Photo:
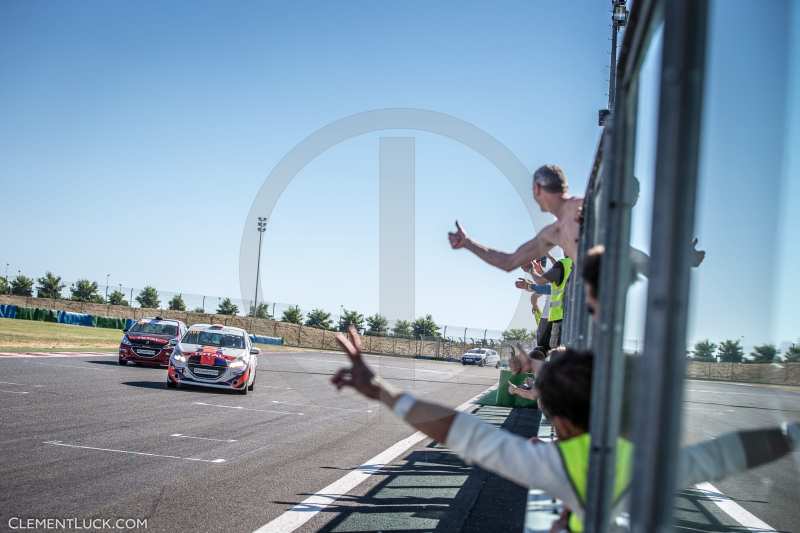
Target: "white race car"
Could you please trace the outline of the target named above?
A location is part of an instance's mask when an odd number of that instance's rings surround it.
[[[235,390],[244,395],[253,390],[256,377],[257,357],[260,352],[259,348],[254,348],[246,331],[240,328],[206,324],[192,325],[180,341],[170,341],[176,345],[169,359],[166,387],[176,387],[183,384]]]

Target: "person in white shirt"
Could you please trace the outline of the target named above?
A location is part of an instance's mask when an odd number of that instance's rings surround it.
[[[592,354],[567,348],[542,366],[535,380],[540,406],[553,425],[560,442],[534,443],[520,436],[486,423],[476,416],[434,403],[418,399],[397,389],[374,374],[361,357],[361,338],[352,326],[346,336],[340,333],[335,336],[349,358],[352,366],[339,369],[330,381],[338,388],[351,387],[366,397],[382,402],[413,427],[447,446],[467,462],[476,464],[524,487],[541,489],[564,502],[580,522],[583,516],[583,497],[573,484],[575,478],[568,473],[571,466],[566,464],[560,446],[573,439],[586,438],[589,423],[591,384]],[[728,433],[718,438],[682,449],[678,477],[680,486],[686,487],[702,481],[712,481],[778,459],[800,446],[800,424],[793,422],[778,428]],[[615,515],[623,510],[627,502],[623,490],[613,509]]]

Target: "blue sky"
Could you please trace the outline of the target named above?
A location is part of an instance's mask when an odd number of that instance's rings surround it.
[[[609,22],[607,2],[533,3],[387,3],[243,2],[232,5],[215,2],[84,3],[5,2],[0,7],[0,181],[7,230],[0,235],[0,265],[36,276],[50,268],[70,281],[83,276],[139,288],[145,284],[186,293],[239,296],[238,259],[243,224],[256,193],[273,166],[304,137],[335,120],[370,109],[412,107],[447,113],[481,127],[515,153],[529,169],[554,161],[566,170],[575,193],[583,190],[598,136],[596,112],[606,101]],[[377,146],[382,134],[416,137],[416,309],[446,324],[503,329],[509,324],[519,299],[511,275],[489,268],[468,253],[450,251],[445,235],[457,217],[476,239],[508,251],[530,237],[534,229],[522,202],[504,177],[482,157],[450,140],[419,132],[399,131],[365,135],[336,146],[308,165],[281,195],[264,240],[263,286],[268,300],[338,311],[341,305],[370,313],[377,309]],[[783,213],[797,211],[797,199],[778,210],[773,205],[788,198],[776,192],[798,168],[770,143],[783,146],[789,102],[797,102],[797,83],[790,92],[785,66],[798,58],[785,50],[791,27],[797,35],[797,16],[790,20],[788,3],[779,2],[742,37],[736,30],[754,3],[738,1],[721,13],[717,2],[710,54],[716,74],[709,86],[709,147],[704,148],[703,174],[726,178],[703,187],[697,234],[709,250],[709,261],[697,274],[694,336],[733,337],[776,342],[800,337],[797,325],[778,311],[779,294],[797,293],[797,281],[780,273],[778,283],[758,280],[758,257],[774,257],[785,235],[764,241],[755,234],[779,230]],[[641,149],[642,194],[633,240],[647,239],[648,152]],[[750,169],[769,163],[780,168],[759,177],[777,188],[754,198]],[[657,78],[642,97],[643,116],[655,117]],[[767,317],[751,303],[762,299],[764,289],[777,304]],[[730,225],[744,220],[735,202],[751,203],[755,224]],[[728,300],[742,283],[749,287],[734,312]],[[742,73],[750,68],[760,69],[759,84]],[[725,189],[724,202],[714,202],[710,190]],[[770,107],[765,115],[756,112],[756,103]],[[736,120],[724,119],[736,107]],[[640,127],[654,129],[651,118]],[[631,334],[641,325],[634,318]]]

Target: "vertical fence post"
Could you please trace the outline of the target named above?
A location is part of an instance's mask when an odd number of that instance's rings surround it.
[[[611,119],[609,127],[612,140],[605,148],[607,160],[604,164],[602,206],[599,219],[603,224],[602,238],[606,248],[600,275],[599,295],[601,312],[596,333],[592,339],[595,357],[592,381],[591,420],[591,447],[587,487],[585,525],[587,533],[606,532],[609,519],[615,473],[616,448],[619,429],[623,382],[623,327],[630,266],[629,249],[630,223],[630,177],[632,173],[635,127],[636,91],[634,86],[618,99],[618,107]]]
[[[591,445],[587,484],[584,526],[587,533],[600,533],[608,530],[616,469],[616,452],[621,416],[624,366],[623,341],[624,319],[630,267],[629,243],[630,239],[630,211],[632,200],[632,185],[638,89],[634,80],[626,84],[620,84],[615,107],[605,133],[609,137],[603,145],[604,155],[600,209],[597,220],[600,225],[600,234],[605,248],[599,286],[600,314],[592,340],[595,356],[593,373],[590,423]]]
[[[637,392],[635,470],[631,490],[631,530],[636,533],[672,531],[676,475],[679,452],[686,365],[685,349],[689,299],[691,240],[694,234],[695,210],[704,78],[708,4],[707,0],[673,0],[662,3],[664,16],[654,197],[651,239],[650,279],[648,289],[642,375]]]

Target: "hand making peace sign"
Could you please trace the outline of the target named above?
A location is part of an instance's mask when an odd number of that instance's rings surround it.
[[[374,399],[380,399],[381,387],[375,380],[375,375],[364,361],[361,354],[362,346],[360,337],[356,329],[352,325],[348,328],[347,336],[338,332],[335,337],[350,359],[351,367],[339,369],[330,381],[340,390],[344,387],[351,387],[366,397]]]

